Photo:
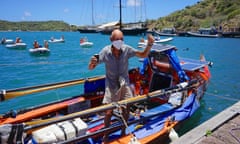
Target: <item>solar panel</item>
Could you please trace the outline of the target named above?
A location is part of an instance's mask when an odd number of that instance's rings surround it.
[[[201,68],[205,66],[206,65],[208,65],[208,62],[207,61],[203,61],[197,60],[186,58],[179,58],[181,67],[185,70],[189,71],[193,71]]]

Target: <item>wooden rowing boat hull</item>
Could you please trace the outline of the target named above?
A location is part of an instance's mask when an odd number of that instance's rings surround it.
[[[132,139],[134,134],[140,143],[153,143],[168,136],[169,132],[179,123],[192,116],[192,115],[199,107],[199,101],[204,94],[210,77],[204,69],[208,63],[197,61],[177,58],[174,53],[175,47],[166,45],[157,47],[150,53],[148,62],[143,69],[142,67],[143,72],[137,68],[129,71],[129,76],[130,82],[135,88],[134,92],[136,96],[131,98],[114,103],[103,105],[100,104],[104,94],[105,84],[105,79],[101,77],[94,78],[90,81],[83,79],[75,81],[70,81],[66,83],[59,83],[58,86],[54,85],[40,86],[35,91],[33,87],[29,89],[23,88],[23,92],[19,90],[9,91],[11,95],[4,95],[9,98],[13,95],[18,96],[25,92],[30,93],[52,89],[56,87],[61,87],[69,85],[84,84],[84,91],[83,95],[64,101],[31,110],[19,115],[15,118],[7,118],[1,121],[0,126],[9,123],[14,123],[18,124],[24,121],[24,132],[26,132],[32,141],[36,140],[30,136],[42,129],[41,128],[60,124],[63,122],[69,122],[77,118],[89,118],[86,122],[89,127],[84,129],[85,133],[79,136],[75,135],[74,139],[65,139],[64,143],[71,143],[91,139],[92,143],[97,143],[102,141],[102,137],[104,133],[109,132],[110,144],[126,144]],[[99,122],[97,122],[92,119],[97,115],[107,110],[114,109],[127,105],[134,106],[132,105],[138,103],[140,106],[133,110],[133,114],[127,122],[127,124],[123,122],[121,115],[115,118],[117,119],[111,122],[111,126],[107,128],[104,127],[103,121],[103,117],[95,119]],[[63,114],[53,116],[46,119],[40,119],[52,113],[57,113],[68,108],[73,105],[81,105],[90,102],[91,106],[87,107],[84,109],[76,109],[73,113],[67,112]],[[127,127],[126,131],[129,131],[126,136],[121,136],[119,133],[123,127]],[[142,113],[141,111],[141,106],[147,106]]]

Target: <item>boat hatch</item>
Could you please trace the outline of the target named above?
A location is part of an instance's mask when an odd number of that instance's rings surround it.
[[[172,84],[172,80],[173,80],[172,76],[162,73],[158,72],[160,73],[153,73],[153,75],[151,79],[149,90],[149,92],[153,92],[153,91],[162,89],[169,88]]]
[[[183,69],[183,70],[190,71],[194,71],[202,68],[207,65],[208,65],[209,62],[205,61],[196,60],[185,58],[179,58],[180,60],[180,64]]]
[[[91,108],[91,104],[90,100],[85,100],[80,102],[74,103],[74,102],[68,106],[67,111],[68,112],[64,114],[66,114],[69,113],[67,114],[81,111]]]
[[[175,48],[174,46],[166,45],[159,45],[154,48],[154,49],[149,55],[150,66],[153,72],[153,73],[150,84],[149,90],[150,92],[161,89],[167,88],[171,86],[172,85],[172,81],[173,79],[170,73],[169,68],[163,68],[167,66],[167,67],[171,65],[169,59],[168,55],[164,53],[164,51]],[[161,68],[158,67],[160,66]]]

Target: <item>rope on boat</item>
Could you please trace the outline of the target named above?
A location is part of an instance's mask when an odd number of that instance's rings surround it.
[[[140,143],[137,139],[137,137],[133,134],[129,128],[127,123],[123,115],[123,113],[122,109],[123,107],[126,111],[127,107],[126,105],[122,105],[116,102],[114,103],[113,103],[116,107],[118,111],[120,117],[124,125],[128,131],[131,137],[129,144],[140,144]]]

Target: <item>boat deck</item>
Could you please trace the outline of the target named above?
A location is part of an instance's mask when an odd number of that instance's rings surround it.
[[[215,144],[239,144],[240,142],[240,101],[238,102],[232,106],[226,109],[209,120],[205,122],[199,126],[193,129],[172,143],[173,144],[183,144],[181,143],[188,144],[210,144],[208,143]]]

